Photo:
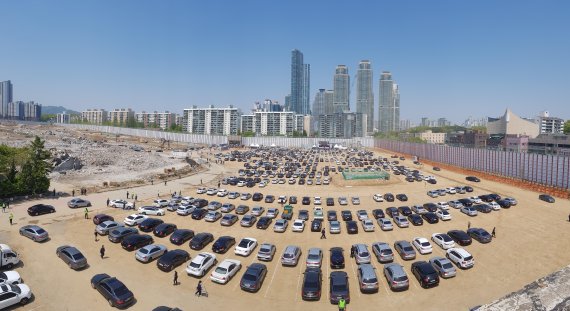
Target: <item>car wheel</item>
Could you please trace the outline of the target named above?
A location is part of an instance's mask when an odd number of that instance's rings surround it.
[[[20,301],[20,305],[24,305],[28,303],[29,299],[27,298],[22,298]]]
[[[111,307],[115,306],[113,304],[113,303],[111,299],[109,299],[108,302]]]
[[[55,213],[55,209],[53,210],[51,210],[50,213]]]
[[[69,264],[68,262],[68,266],[70,269],[74,269],[72,267],[71,261]]]
[[[91,285],[94,290],[96,288],[95,284],[91,282]]]

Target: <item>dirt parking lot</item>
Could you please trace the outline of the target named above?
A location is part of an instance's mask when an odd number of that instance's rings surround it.
[[[149,310],[162,304],[186,310],[335,310],[328,300],[328,276],[330,272],[328,255],[323,262],[323,293],[319,302],[305,302],[300,299],[305,254],[310,247],[321,247],[327,256],[328,249],[335,246],[343,246],[347,260],[345,270],[349,276],[351,300],[347,310],[463,310],[492,301],[570,263],[570,242],[569,201],[558,199],[554,205],[537,200],[538,194],[483,179],[481,183],[466,182],[463,175],[447,171],[435,172],[424,166],[421,171],[437,177],[439,183],[432,185],[421,182],[408,183],[400,176],[391,176],[392,182],[367,186],[336,181],[342,175],[333,173],[333,183],[329,185],[283,185],[269,184],[266,188],[221,186],[231,191],[283,195],[335,197],[335,207],[324,206],[325,210],[367,210],[370,216],[372,209],[444,201],[492,192],[517,198],[519,204],[511,208],[471,217],[450,208],[453,220],[384,232],[376,226],[375,232],[364,232],[360,226],[358,235],[347,235],[343,221],[341,234],[333,235],[327,233],[327,240],[320,239],[320,233],[312,232],[307,226],[302,234],[291,232],[291,225],[285,233],[276,233],[271,229],[242,228],[238,223],[228,228],[216,223],[195,220],[168,212],[162,219],[197,232],[210,232],[216,238],[222,235],[233,235],[238,241],[244,237],[255,237],[260,243],[269,242],[278,246],[274,260],[267,264],[268,274],[259,293],[247,293],[238,288],[245,266],[257,261],[254,253],[248,257],[235,256],[232,250],[216,257],[220,263],[225,258],[239,259],[244,267],[227,285],[213,284],[206,275],[203,281],[209,296],[200,298],[193,296],[198,279],[185,275],[185,265],[177,268],[181,285],[172,287],[173,273],[165,273],[157,269],[156,263],[142,264],[135,260],[133,252],[128,252],[104,237],[95,243],[93,221],[83,219],[83,209],[73,210],[66,207],[67,198],[43,200],[55,206],[58,213],[34,217],[27,216],[25,211],[32,203],[12,205],[16,224],[8,226],[8,213],[0,214],[0,241],[9,245],[20,254],[23,263],[16,268],[34,293],[34,300],[27,305],[13,310],[111,310],[99,293],[91,288],[89,281],[94,274],[106,273],[122,280],[133,292],[137,300],[130,310]],[[440,281],[440,286],[423,290],[410,271],[411,261],[406,262],[396,255],[395,262],[402,264],[410,278],[410,290],[392,293],[382,275],[382,265],[372,258],[381,285],[377,294],[361,294],[358,288],[355,262],[349,258],[350,246],[355,243],[387,242],[391,245],[401,239],[410,241],[415,237],[430,238],[433,233],[457,229],[466,230],[469,221],[472,227],[481,227],[490,231],[496,226],[497,238],[485,246],[475,241],[465,248],[475,257],[475,268],[459,272],[455,278]],[[148,204],[158,195],[180,190],[185,195],[238,204],[245,201],[195,194],[201,182],[215,187],[219,178],[237,174],[243,163],[227,161],[224,167],[214,163],[208,172],[163,184],[128,189]],[[81,271],[70,270],[55,254],[56,248],[65,244],[74,245],[87,256],[90,267]],[[125,198],[125,190],[85,196],[94,204],[90,217],[101,211],[121,220],[133,212],[105,207],[105,199]],[[36,243],[19,235],[17,229],[26,224],[39,224],[49,232],[51,239],[44,243]],[[301,246],[303,253],[301,263],[295,267],[282,267],[278,259],[284,248],[291,244]],[[473,193],[450,195],[433,200],[425,194],[429,190],[469,184],[476,189]],[[373,202],[372,194],[386,192],[408,194],[409,202]],[[338,206],[338,196],[360,196],[360,206]],[[190,250],[187,243],[177,248],[165,238],[154,238],[156,243],[165,244],[170,249],[183,248],[193,257],[199,252]],[[417,256],[417,260],[427,260],[432,257],[446,255],[442,249],[434,245],[433,254]],[[300,199],[294,210],[294,219],[299,209],[312,210],[313,205],[302,207]],[[106,246],[106,259],[99,259],[99,247]],[[259,203],[266,208],[282,206],[278,204]],[[258,203],[249,200],[244,203],[252,207]],[[409,159],[402,164],[414,167]],[[210,251],[211,243],[203,250]]]

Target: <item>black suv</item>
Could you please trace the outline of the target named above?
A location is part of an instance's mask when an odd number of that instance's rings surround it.
[[[422,287],[425,288],[436,286],[439,284],[439,277],[437,272],[432,266],[432,265],[425,261],[417,261],[412,264],[411,269],[412,273],[416,276]]]

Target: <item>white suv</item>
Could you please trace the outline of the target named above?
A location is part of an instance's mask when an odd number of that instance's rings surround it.
[[[452,248],[447,250],[447,252],[446,257],[451,261],[455,263],[459,268],[466,269],[473,267],[475,262],[472,255],[464,249],[462,248]]]

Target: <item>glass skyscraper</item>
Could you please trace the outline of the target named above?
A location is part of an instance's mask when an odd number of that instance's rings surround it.
[[[362,60],[359,64],[359,68],[357,74],[357,87],[356,110],[357,113],[361,113],[367,115],[367,130],[368,134],[372,134],[374,126],[374,107],[373,82],[373,74],[371,66],[370,61],[366,60]]]
[[[350,78],[348,72],[348,67],[345,65],[338,65],[334,76],[333,83],[334,91],[333,97],[333,101],[334,113],[338,113],[350,110],[349,103],[350,89]]]
[[[13,88],[12,84],[10,80],[6,80],[8,81],[4,81],[0,82],[0,118],[4,118],[8,117],[8,104],[12,102],[13,100]]]
[[[379,111],[379,131],[385,133],[399,130],[400,110],[400,97],[398,85],[393,82],[391,73],[388,71],[383,71],[381,75],[379,90],[380,88]]]
[[[291,60],[291,84],[290,105],[287,107],[289,111],[292,111],[298,114],[310,114],[310,64],[303,64],[303,53],[296,49],[292,51]]]

